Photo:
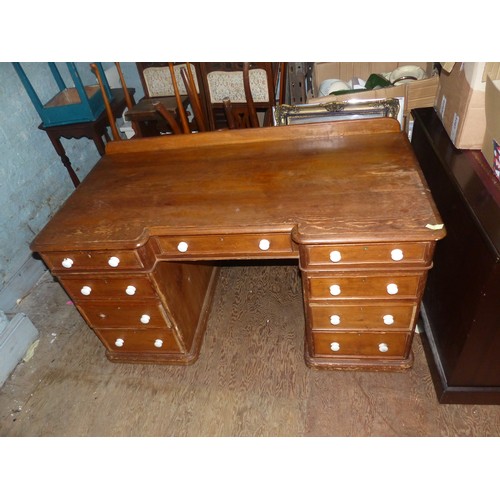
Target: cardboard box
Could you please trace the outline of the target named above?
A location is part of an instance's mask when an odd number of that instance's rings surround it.
[[[319,62],[313,64],[312,77],[313,95],[309,96],[307,103],[329,102],[354,98],[365,99],[399,97],[404,98],[404,108],[403,113],[405,118],[412,109],[420,107],[433,107],[438,87],[438,76],[433,74],[433,63],[425,62]],[[327,79],[337,78],[346,82],[357,76],[365,80],[372,74],[388,73],[399,67],[407,65],[418,66],[425,70],[429,77],[423,80],[411,81],[402,85],[369,91],[358,92],[350,94],[345,94],[337,96],[333,95],[322,97],[317,97],[320,84]]]
[[[485,106],[486,128],[483,143],[481,150],[489,165],[491,166],[496,177],[500,179],[500,116],[500,80],[493,80],[488,76],[486,81],[485,98]]]
[[[460,149],[481,149],[486,129],[485,96],[486,79],[488,75],[494,80],[500,79],[500,63],[481,63],[468,62],[464,63],[444,63],[442,72],[439,78],[439,86],[435,103],[436,110],[453,144]]]

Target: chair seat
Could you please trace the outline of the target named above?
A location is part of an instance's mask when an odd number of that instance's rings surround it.
[[[125,113],[125,119],[131,121],[141,121],[157,119],[157,112],[152,103],[161,102],[164,107],[171,112],[175,114],[177,107],[175,95],[166,97],[143,98],[134,106]],[[183,100],[187,99],[187,96],[180,96]]]

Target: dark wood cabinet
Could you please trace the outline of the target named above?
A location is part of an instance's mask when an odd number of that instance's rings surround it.
[[[438,398],[441,403],[500,404],[500,185],[479,151],[458,150],[454,147],[434,110],[430,108],[413,110],[414,124],[411,142],[446,228],[448,236],[437,243],[434,258],[434,267],[430,270],[423,298],[422,311],[424,330],[422,338]]]

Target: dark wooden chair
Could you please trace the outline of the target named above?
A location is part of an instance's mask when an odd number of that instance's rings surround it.
[[[279,105],[285,104],[286,98],[287,73],[288,66],[286,62],[282,62],[279,64],[278,75],[274,81],[279,82],[278,101]]]
[[[181,129],[177,121],[175,115],[171,111],[167,109],[161,101],[157,101],[153,100],[152,105],[154,109],[167,123],[171,130],[172,134],[180,134],[185,133]]]
[[[164,97],[173,97],[175,100],[175,94],[170,72],[169,71],[169,62],[137,62],[136,65],[144,93],[144,99]],[[189,63],[183,62],[172,62],[179,91],[182,96],[187,97],[187,90],[182,82],[181,73],[182,68],[187,69]],[[188,67],[191,70],[196,89],[203,100],[203,88],[201,83],[200,64],[191,62]]]
[[[206,112],[210,129],[215,130],[221,128],[230,127],[227,117],[229,103],[229,108],[234,119],[234,124],[236,128],[253,126],[253,112],[249,107],[249,103],[245,93],[244,62],[217,63],[203,62],[200,66],[200,72],[205,92]],[[252,92],[246,91],[251,95],[256,113],[263,115],[262,124],[266,126],[272,125],[272,109],[275,104],[275,72],[272,63],[253,62],[248,64],[248,86]]]
[[[137,62],[136,64],[145,96],[127,115],[128,119],[137,123],[143,136],[157,135],[170,131],[175,133],[171,128],[169,122],[159,110],[166,110],[175,116],[181,129],[184,129],[182,110],[187,108],[193,100],[189,95],[187,87],[181,74],[181,69],[192,75],[192,81],[191,85],[192,93],[196,94],[204,109],[204,93],[198,63]],[[163,106],[157,107],[158,101]],[[197,128],[201,128],[197,121]],[[179,97],[182,104],[179,106]]]
[[[193,112],[197,127],[197,131],[204,132],[209,130],[209,126],[206,119],[204,103],[201,102],[200,97],[196,89],[194,78],[189,64],[187,64],[186,68],[181,68],[181,76],[185,87],[188,94],[188,98]]]
[[[188,100],[194,115],[194,120],[196,123],[196,128],[189,124],[185,107],[185,102],[180,94],[177,78],[174,72],[173,64],[169,63],[169,71],[171,75],[176,102],[176,105],[178,110],[177,117],[165,107],[161,100],[153,101],[153,107],[168,123],[174,134],[182,134],[190,133],[194,131],[201,132],[206,132],[208,128],[201,103],[200,102],[192,72],[191,73],[190,64],[186,62],[186,67],[181,68],[180,74],[188,96]]]
[[[260,125],[251,90],[249,72],[250,63],[246,62],[243,65],[243,70],[242,74],[243,80],[243,84],[246,106],[234,106],[229,98],[224,98],[223,101],[224,109],[229,129],[242,128],[258,128]]]
[[[97,65],[91,62],[90,67],[96,77],[103,97],[105,108],[112,134],[113,140],[121,140],[122,138],[117,128],[114,114],[103,83],[103,76],[101,74]],[[129,110],[133,107],[134,103],[126,85],[126,83],[119,62],[115,63],[123,90],[126,104]]]

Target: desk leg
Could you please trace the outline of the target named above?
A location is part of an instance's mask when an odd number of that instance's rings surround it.
[[[66,154],[63,146],[59,139],[48,134],[51,141],[57,153],[60,157],[63,164],[66,168],[75,187],[79,185],[80,181],[73,168],[69,159]]]

